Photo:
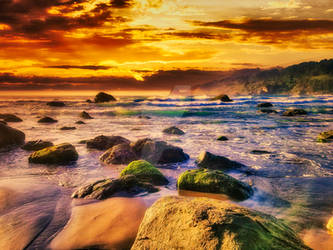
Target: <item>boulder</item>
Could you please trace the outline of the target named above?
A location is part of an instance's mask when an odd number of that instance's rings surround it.
[[[253,150],[249,153],[257,155],[267,154],[271,154],[271,152],[263,150]]]
[[[145,182],[140,181],[138,178],[133,175],[125,175],[117,179],[105,179],[97,181],[80,188],[72,194],[72,198],[94,199],[103,200],[109,198],[118,193],[123,193],[134,195],[144,192],[151,193],[159,191],[152,184]]]
[[[0,123],[0,152],[2,151],[6,151],[21,145],[24,144],[25,138],[25,134],[21,131],[8,126],[4,124]]]
[[[53,146],[53,143],[48,141],[38,140],[34,140],[36,141],[29,141],[21,147],[23,149],[29,151],[35,151],[43,149],[47,147]]]
[[[220,136],[216,139],[219,141],[225,141],[230,140],[225,136]]]
[[[244,200],[248,198],[253,194],[253,190],[249,185],[238,180],[226,174],[219,170],[199,169],[193,170],[188,170],[181,174],[178,179],[177,185],[178,189],[208,193],[214,193],[223,194],[228,196],[233,199],[238,200]]]
[[[61,101],[49,101],[51,102],[47,102],[46,105],[53,107],[63,107],[67,105],[63,102]]]
[[[89,103],[93,103],[93,101],[89,99],[87,99],[86,102]]]
[[[163,130],[163,133],[177,135],[181,135],[185,134],[185,132],[178,128],[174,126],[167,128]]]
[[[116,100],[113,96],[103,92],[99,92],[95,97],[94,101],[96,102],[94,103],[101,103],[105,102],[116,101]]]
[[[275,113],[273,114],[279,113],[275,110],[271,109],[267,108],[268,109],[260,109],[259,112],[268,114]]]
[[[269,102],[262,102],[264,103],[260,103],[256,106],[259,108],[266,108],[273,107],[273,104]]]
[[[3,120],[0,120],[0,123],[6,125],[7,125],[7,122]]]
[[[230,160],[227,158],[222,156],[216,155],[213,154],[207,151],[202,151],[204,152],[201,152],[197,160],[197,165],[201,168],[211,169],[222,170],[228,170],[236,168],[244,167],[244,165],[235,161]]]
[[[137,159],[137,156],[131,147],[128,143],[122,143],[124,144],[119,144],[114,146],[101,155],[100,160],[105,163],[108,164],[127,164]]]
[[[84,119],[93,119],[93,118],[90,114],[85,111],[82,111],[79,116]]]
[[[222,94],[220,95],[219,95],[211,99],[212,101],[219,100],[223,102],[230,102],[234,101],[232,100],[227,96],[229,95]]]
[[[301,250],[308,249],[294,231],[281,221],[272,216],[252,210],[224,201],[205,198],[193,198],[174,196],[169,197],[164,197],[155,202],[146,212],[131,250],[156,249],[163,250],[176,249],[193,250],[191,249],[202,250],[210,249],[229,250],[233,249],[242,250],[262,249],[279,250]]]
[[[121,176],[128,175],[132,175],[136,176],[139,180],[146,182],[152,183],[155,185],[165,185],[169,183],[169,182],[159,170],[154,166],[148,162],[144,160],[138,160],[130,163],[127,167],[123,169],[120,175]]]
[[[285,116],[292,116],[303,115],[307,115],[307,113],[304,109],[300,109],[294,108],[296,109],[290,109],[285,111],[282,115]]]
[[[89,140],[86,142],[87,146],[87,148],[91,148],[101,150],[106,150],[116,145],[125,143],[129,144],[130,142],[130,141],[123,137],[119,136],[107,136],[102,135],[98,136],[93,139]]]
[[[333,130],[328,130],[330,131],[323,132],[318,135],[317,140],[319,142],[332,142],[333,140]]]
[[[182,162],[188,160],[189,156],[185,153],[184,153],[182,149],[178,147],[170,145],[163,141],[157,141],[147,138],[141,139],[132,144],[133,149],[137,154],[140,157],[154,164],[160,164],[173,163]]]
[[[86,123],[82,121],[79,121],[75,122],[75,124],[80,124],[78,125],[86,124]]]
[[[74,130],[77,128],[75,127],[63,126],[65,127],[61,127],[60,130]]]
[[[44,117],[40,119],[39,118],[38,123],[54,123],[58,122],[58,121],[50,117]]]
[[[65,143],[53,146],[42,149],[43,150],[36,151],[29,156],[29,163],[47,164],[64,165],[69,164],[75,161],[77,161],[78,157],[78,154],[75,148],[75,147],[68,143]]]
[[[15,115],[13,114],[0,114],[0,119],[3,119],[3,121],[8,122],[22,122],[23,120]]]

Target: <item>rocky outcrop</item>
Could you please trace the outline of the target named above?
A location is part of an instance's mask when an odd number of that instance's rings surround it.
[[[24,144],[25,138],[25,134],[21,131],[10,127],[4,124],[0,123],[0,152],[5,151],[7,151],[11,149],[19,146],[23,144]]]
[[[129,144],[125,143],[121,144],[119,144],[114,146],[101,155],[100,160],[105,163],[108,164],[127,164],[137,159],[137,156]]]
[[[29,162],[32,163],[46,164],[65,165],[66,165],[78,160],[78,154],[75,148],[75,147],[68,143],[64,143],[62,144],[61,144],[45,148],[41,150],[37,151],[33,153],[29,156]]]
[[[197,163],[200,168],[203,168],[217,170],[227,170],[244,167],[242,164],[234,161],[232,161],[225,157],[217,155],[215,155],[207,151],[203,151],[199,156],[197,160]]]
[[[82,111],[79,116],[80,117],[83,119],[93,119],[93,118],[90,114],[85,111]]]
[[[226,102],[230,102],[234,101],[230,99],[228,95],[222,94],[220,95],[219,95],[211,99],[213,101],[220,100],[218,101]]]
[[[169,181],[164,176],[157,168],[148,162],[144,160],[138,160],[130,163],[127,167],[123,169],[120,175],[122,176],[129,175],[133,175],[139,179],[141,181],[152,183],[155,185],[164,185],[168,184]]]
[[[48,116],[44,117],[38,120],[38,123],[54,123],[58,122],[58,121],[50,117],[46,117]]]
[[[34,140],[36,141],[29,141],[21,147],[23,149],[29,151],[35,151],[43,149],[47,147],[53,146],[53,143],[48,141],[38,140]]]
[[[178,128],[174,126],[167,128],[163,130],[163,133],[177,135],[181,135],[185,134],[185,132]]]
[[[23,120],[17,116],[13,114],[0,114],[0,119],[1,119],[6,122],[22,122]]]
[[[318,135],[317,140],[319,142],[325,142],[323,143],[329,142],[333,142],[333,130],[328,130],[330,131],[323,132]]]
[[[248,198],[253,194],[253,190],[249,185],[238,180],[218,170],[197,169],[195,170],[188,170],[181,174],[179,178],[177,183],[178,189],[183,190],[187,190],[208,193],[214,193],[223,194],[228,196],[233,199],[240,200],[244,200]]]
[[[96,102],[94,103],[101,103],[105,102],[116,101],[116,100],[113,96],[103,92],[99,92],[95,97],[94,101]]]
[[[46,105],[53,107],[63,107],[67,105],[63,102],[61,101],[49,101],[51,102],[47,102]]]
[[[296,108],[294,109],[290,109],[285,111],[285,113],[284,111],[282,115],[285,116],[292,116],[303,115],[307,115],[307,113],[304,109],[300,109]]]
[[[126,143],[124,144],[129,144],[130,142],[130,141],[123,137],[119,136],[107,136],[101,135],[99,136],[98,136],[93,139],[89,140],[86,142],[87,146],[87,148],[89,148],[101,150],[106,150],[116,145]]]
[[[281,221],[269,215],[235,205],[225,201],[205,198],[190,198],[174,196],[172,197],[163,197],[153,204],[146,212],[135,241],[131,249],[136,250],[146,249],[157,250],[181,249],[188,250],[193,249],[200,250],[213,249],[226,250],[235,249],[239,250],[262,249],[279,250],[283,249],[288,250],[300,250],[309,249],[302,241],[295,232]]]

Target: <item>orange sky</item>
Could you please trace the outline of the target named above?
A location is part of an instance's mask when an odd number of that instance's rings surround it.
[[[191,81],[191,77],[199,77],[201,81],[209,81],[219,76],[219,71],[240,68],[284,66],[304,61],[333,58],[333,9],[332,0],[244,0],[240,1],[202,0],[2,0],[0,6],[0,90],[12,89],[30,89],[34,90],[52,88],[65,89],[69,88],[100,89],[111,87],[120,90],[128,88],[134,89],[149,88],[151,83],[155,89],[163,88],[163,84],[155,86],[157,80],[168,82],[181,77],[185,83]]]

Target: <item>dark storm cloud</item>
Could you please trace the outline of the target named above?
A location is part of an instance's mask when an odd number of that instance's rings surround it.
[[[134,3],[130,0],[112,0],[111,3],[112,7],[119,8],[127,8],[129,7]]]
[[[65,69],[78,69],[95,70],[106,70],[111,68],[113,67],[105,66],[89,65],[78,66],[76,65],[56,65],[52,66],[47,66],[43,68],[48,68]]]

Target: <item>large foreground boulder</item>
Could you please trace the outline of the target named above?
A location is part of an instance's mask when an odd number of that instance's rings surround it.
[[[0,119],[3,119],[3,121],[8,122],[22,122],[23,120],[17,116],[13,114],[0,114]]]
[[[159,191],[152,184],[145,182],[140,181],[138,178],[133,175],[125,175],[117,179],[106,179],[100,180],[82,187],[76,191],[72,194],[72,198],[76,198],[93,199],[103,200],[109,198],[114,195],[118,193],[122,193],[134,195],[144,192],[150,193]]]
[[[140,157],[154,164],[160,164],[173,163],[182,162],[188,160],[189,156],[185,153],[184,153],[182,149],[178,147],[170,145],[163,141],[157,141],[147,138],[143,139],[140,139],[132,145],[133,149],[137,154]]]
[[[89,140],[86,142],[87,146],[87,148],[91,148],[101,150],[106,150],[116,145],[125,143],[129,144],[130,142],[130,141],[123,137],[119,136],[107,136],[102,135],[98,136],[93,139]]]
[[[199,192],[223,194],[228,196],[233,199],[240,200],[244,200],[248,198],[253,194],[253,190],[249,185],[238,180],[218,170],[198,169],[194,170],[188,170],[181,174],[179,178],[177,183],[178,189],[183,190],[195,191]]]
[[[219,95],[211,99],[213,101],[219,100],[223,102],[230,102],[234,101],[230,99],[228,95],[222,94],[220,95]]]
[[[69,164],[77,160],[78,158],[78,154],[75,148],[75,147],[68,143],[65,143],[61,144],[45,148],[41,150],[37,151],[33,153],[29,156],[29,162],[32,163],[47,164],[64,165]]]
[[[140,180],[146,182],[152,183],[155,185],[165,185],[169,183],[169,182],[159,170],[154,166],[148,162],[144,160],[138,160],[130,163],[127,167],[123,169],[120,175],[121,176],[129,175],[133,175],[137,177]]]
[[[215,155],[207,151],[202,151],[204,152],[201,152],[197,160],[197,165],[201,168],[211,169],[222,170],[227,170],[244,167],[242,164],[234,161],[232,161],[225,157],[217,155]]]
[[[100,160],[105,163],[108,164],[127,164],[137,159],[137,156],[129,144],[125,143],[121,144],[119,144],[109,149],[104,153],[101,155]]]
[[[21,148],[28,151],[35,151],[43,149],[47,147],[53,146],[53,143],[48,141],[38,140],[34,140],[36,141],[29,141],[22,146]]]
[[[94,101],[96,102],[94,103],[101,103],[105,102],[116,101],[116,100],[113,96],[103,92],[99,92],[95,97]]]
[[[333,130],[328,130],[330,131],[323,132],[318,135],[317,140],[319,142],[332,142],[333,140]]]
[[[2,151],[6,151],[21,145],[24,143],[25,138],[25,134],[21,131],[10,127],[4,124],[0,123],[0,152]]]
[[[235,205],[225,201],[203,198],[188,198],[175,196],[173,197],[164,197],[157,201],[146,212],[135,241],[131,249],[136,250],[142,249],[159,250],[179,249],[188,250],[194,249],[199,250],[213,249],[216,250],[229,250],[233,249],[242,250],[262,249],[279,250],[294,250],[309,249],[302,241],[295,232],[281,221],[272,216]]]
[[[300,109],[296,108],[294,109],[290,109],[285,111],[282,115],[285,116],[294,116],[303,115],[307,115],[307,111],[303,110],[305,109]]]

